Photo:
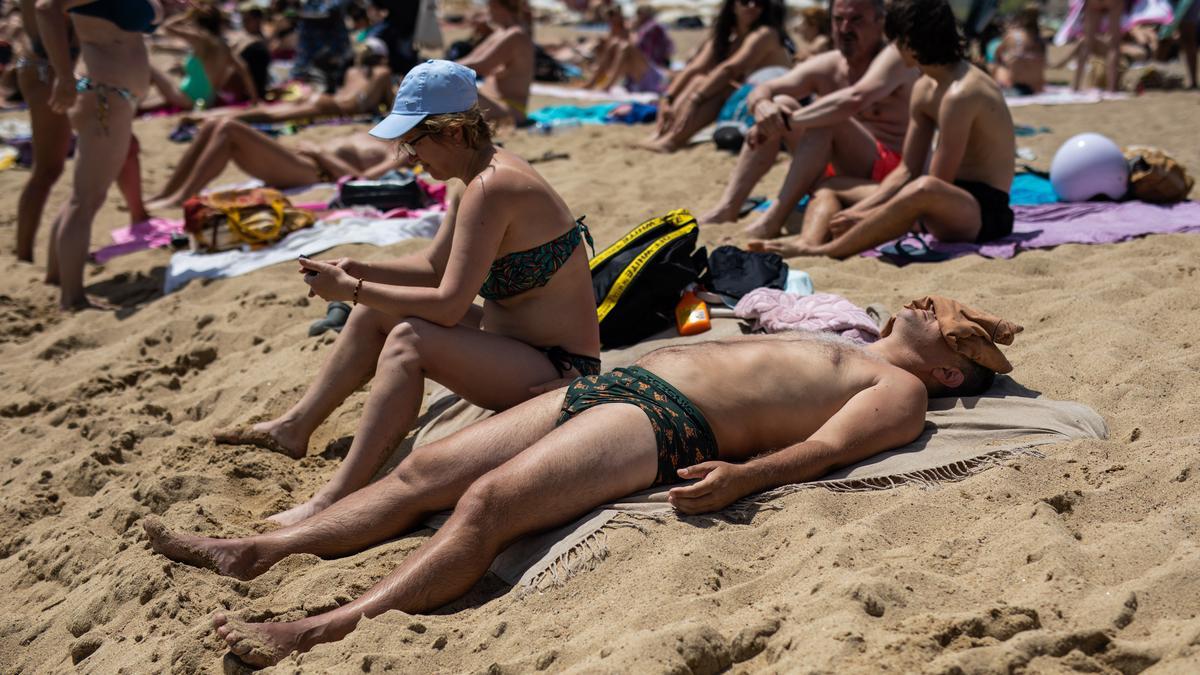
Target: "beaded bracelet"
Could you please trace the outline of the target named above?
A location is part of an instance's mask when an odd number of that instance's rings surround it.
[[[359,278],[353,293],[352,301],[355,306],[357,305],[357,298],[361,289],[363,283],[363,279]]]

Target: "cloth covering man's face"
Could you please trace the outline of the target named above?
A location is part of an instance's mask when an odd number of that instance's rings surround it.
[[[834,0],[831,18],[832,35],[835,46],[847,59],[854,58],[860,54],[861,50],[870,49],[882,40],[883,30],[882,16],[877,13],[872,0]]]

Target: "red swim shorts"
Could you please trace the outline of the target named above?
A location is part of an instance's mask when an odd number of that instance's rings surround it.
[[[887,175],[901,163],[902,158],[900,154],[894,151],[880,141],[876,139],[876,158],[872,168],[871,180],[877,183],[882,182]],[[824,178],[832,178],[838,174],[831,162],[825,167]]]

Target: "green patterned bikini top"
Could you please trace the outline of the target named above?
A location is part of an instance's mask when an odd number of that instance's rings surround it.
[[[504,255],[493,262],[478,295],[488,300],[503,300],[545,285],[570,257],[583,239],[594,250],[594,244],[587,227],[583,224],[584,217],[580,217],[572,228],[555,239],[530,249]]]

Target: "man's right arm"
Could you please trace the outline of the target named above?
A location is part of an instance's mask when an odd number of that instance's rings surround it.
[[[789,96],[799,101],[817,91],[817,83],[822,78],[831,78],[840,55],[828,54],[809,59],[791,68],[786,74],[758,85],[751,90],[746,99],[747,108],[753,113],[759,103],[772,101],[775,96],[784,95]]]
[[[895,46],[888,46],[874,59],[864,75],[855,83],[821,97],[809,105],[792,114],[792,122],[806,128],[831,126],[842,122],[857,114],[867,107],[885,98],[898,88],[915,80],[920,75],[916,68],[906,68]]]

